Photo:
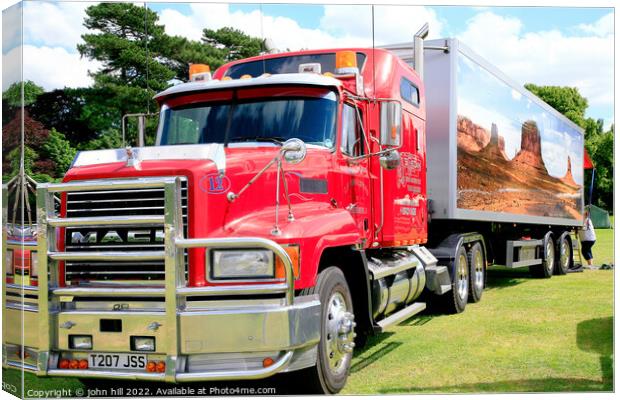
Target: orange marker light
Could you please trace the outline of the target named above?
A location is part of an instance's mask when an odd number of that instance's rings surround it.
[[[264,359],[262,365],[263,363],[263,367],[266,368],[274,364],[275,362],[272,358],[268,357]]]
[[[229,76],[225,76],[220,79],[223,81],[228,81],[233,79]]]
[[[291,260],[293,268],[293,275],[296,280],[299,277],[300,263],[299,245],[290,245],[283,248],[289,256]],[[276,257],[276,266],[275,275],[276,279],[285,279],[285,268],[283,263],[279,257]]]
[[[165,371],[165,366],[166,368],[165,362],[161,361],[157,363],[156,367],[156,371],[160,373],[166,372]]]
[[[79,360],[79,369],[88,369],[88,361],[85,359],[81,359],[83,360]]]
[[[336,57],[335,66],[337,70],[343,68],[357,68],[357,64],[356,55],[354,51],[350,51],[346,50],[347,51],[340,51],[336,53]]]
[[[61,369],[68,369],[70,365],[70,361],[67,359],[61,359],[59,362],[58,367]]]
[[[79,367],[79,363],[77,359],[74,359],[70,361],[69,368],[72,369],[78,369]]]
[[[245,74],[241,76],[240,79],[248,79],[252,78],[252,76],[248,74]]]
[[[156,370],[156,363],[152,361],[149,361],[147,364],[146,368],[147,372],[155,372]]]

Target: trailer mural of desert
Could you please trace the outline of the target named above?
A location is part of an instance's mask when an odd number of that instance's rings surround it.
[[[457,208],[462,209],[574,219],[581,219],[583,200],[583,140],[581,132],[531,100],[461,54],[458,59],[457,138],[458,149],[457,160]]]

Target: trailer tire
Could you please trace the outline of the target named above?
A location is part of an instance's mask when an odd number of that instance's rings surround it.
[[[469,302],[476,303],[480,301],[482,297],[484,289],[485,277],[486,270],[485,265],[484,254],[480,243],[475,243],[469,250],[467,253],[469,268]]]
[[[555,246],[553,238],[550,233],[545,236],[543,243],[543,250],[542,264],[540,265],[530,266],[530,272],[533,276],[541,278],[550,278],[553,274],[555,267]]]
[[[302,290],[302,295],[318,294],[321,305],[321,335],[318,347],[316,366],[300,371],[303,377],[301,381],[304,386],[304,394],[336,394],[345,386],[351,363],[355,337],[354,330],[355,326],[353,314],[353,304],[349,288],[344,275],[340,269],[332,266],[327,268],[320,273],[314,287]]]
[[[455,314],[463,312],[465,309],[468,301],[469,291],[469,270],[467,253],[464,247],[461,244],[456,252],[456,256],[453,262],[452,286],[452,290],[439,298],[442,300],[442,308],[445,314]]]
[[[572,261],[573,256],[572,251],[572,245],[570,241],[569,235],[566,231],[559,239],[557,245],[557,254],[558,254],[556,263],[555,270],[556,275],[565,275],[572,266]]]

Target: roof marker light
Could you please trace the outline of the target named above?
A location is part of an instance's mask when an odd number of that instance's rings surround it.
[[[335,70],[336,74],[358,74],[359,70],[357,65],[356,52],[348,50],[344,50],[342,51],[338,51],[336,54]]]
[[[209,81],[212,79],[211,76],[210,67],[205,64],[190,64],[189,69],[189,75],[190,81]]]
[[[248,74],[245,74],[241,76],[240,79],[248,79],[252,78],[252,76]]]

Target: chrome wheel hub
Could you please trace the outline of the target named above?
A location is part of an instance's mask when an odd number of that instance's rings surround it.
[[[468,293],[468,282],[467,259],[465,255],[461,254],[459,257],[458,262],[456,286],[458,295],[462,299],[467,299]]]
[[[479,250],[475,255],[473,259],[474,267],[474,286],[478,289],[482,288],[484,284],[484,269],[482,253]]]
[[[564,270],[568,269],[570,261],[570,254],[569,249],[570,247],[568,241],[565,239],[563,239],[560,246],[560,263],[562,266]]]
[[[326,319],[325,324],[326,328],[325,347],[324,349],[328,359],[328,363],[330,370],[336,374],[340,373],[347,368],[348,362],[352,356],[352,352],[355,345],[354,339],[356,335],[354,329],[356,325],[353,313],[348,311],[344,297],[341,293],[337,292],[330,297],[327,307]]]
[[[553,240],[549,239],[546,244],[545,249],[546,247],[545,256],[545,267],[548,271],[552,272],[553,270],[553,265],[555,256],[554,251]]]

